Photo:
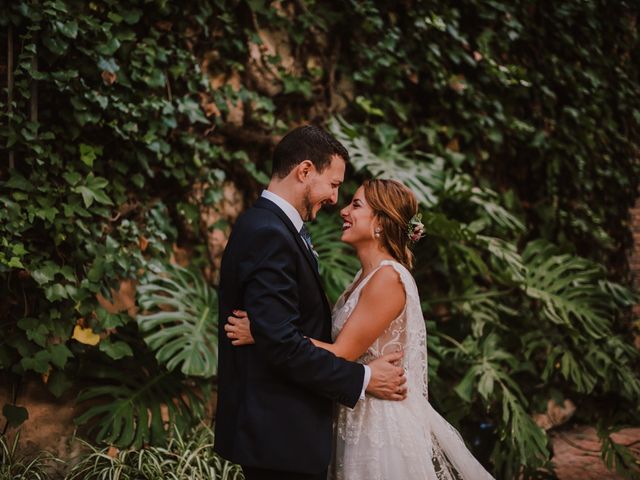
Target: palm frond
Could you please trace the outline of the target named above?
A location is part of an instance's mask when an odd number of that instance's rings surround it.
[[[216,291],[208,285],[202,276],[182,267],[170,265],[154,265],[141,281],[138,291],[138,302],[144,312],[137,316],[137,323],[144,336],[144,340],[155,353],[158,361],[170,370],[180,369],[185,375],[209,378],[216,374],[217,368],[217,325],[218,319]]]

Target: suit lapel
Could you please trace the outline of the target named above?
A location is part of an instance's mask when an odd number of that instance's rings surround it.
[[[314,258],[312,253],[300,235],[296,230],[292,222],[282,210],[275,204],[269,200],[262,197],[259,197],[254,206],[258,208],[264,208],[276,214],[283,222],[293,236],[298,246],[303,253],[313,273],[319,287],[322,293],[322,297],[326,307],[330,310],[326,296],[323,288],[322,281],[317,268],[316,267],[316,259]]]

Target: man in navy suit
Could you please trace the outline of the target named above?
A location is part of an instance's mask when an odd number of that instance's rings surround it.
[[[322,205],[336,203],[349,155],[345,148],[327,132],[316,126],[304,126],[289,132],[274,149],[272,179],[254,206],[241,215],[234,227],[222,259],[219,298],[219,359],[218,398],[215,432],[215,450],[223,457],[242,466],[247,480],[324,480],[331,455],[333,402],[338,402],[352,408],[365,392],[387,400],[401,400],[407,395],[402,368],[396,365],[402,353],[389,354],[365,366],[344,360],[312,344],[307,337],[331,342],[331,311],[318,274],[318,265],[304,221],[314,220]],[[224,331],[224,320],[236,309],[247,310],[255,345],[235,347]]]

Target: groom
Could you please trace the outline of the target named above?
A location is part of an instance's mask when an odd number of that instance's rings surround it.
[[[323,205],[336,203],[349,155],[345,148],[327,132],[316,126],[303,126],[288,133],[275,148],[271,182],[256,203],[240,217],[234,227],[222,259],[219,298],[219,359],[218,398],[215,432],[215,451],[225,458],[242,466],[247,480],[324,480],[331,455],[333,401],[353,408],[365,392],[386,400],[400,400],[407,394],[402,368],[393,364],[401,358],[401,353],[389,354],[365,366],[338,358],[328,351],[315,347],[306,337],[331,342],[331,310],[321,285],[317,259],[304,223],[314,219]],[[236,308],[248,311],[255,345],[234,347],[224,332],[224,321]]]

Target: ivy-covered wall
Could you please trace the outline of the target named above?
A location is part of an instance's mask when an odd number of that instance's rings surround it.
[[[186,426],[200,416],[215,375],[216,269],[228,230],[241,209],[255,198],[268,179],[271,148],[293,126],[312,121],[329,127],[348,147],[354,160],[342,195],[348,195],[365,175],[400,177],[417,192],[430,234],[417,251],[417,271],[428,328],[433,401],[471,439],[480,443],[478,455],[505,479],[524,465],[524,474],[551,468],[547,434],[532,421],[532,414],[544,412],[549,399],[576,403],[575,423],[597,424],[604,439],[619,425],[639,422],[638,353],[631,344],[633,324],[629,306],[635,302],[626,257],[631,244],[628,211],[638,194],[640,129],[640,57],[637,4],[629,1],[362,1],[332,2],[301,1],[19,0],[4,3],[0,13],[4,94],[1,107],[0,220],[0,375],[11,385],[39,376],[54,396],[83,386],[79,405],[91,405],[78,420],[95,440],[124,445],[164,441],[167,422]],[[358,265],[338,243],[334,212],[321,217],[314,232],[328,293],[335,298]],[[605,442],[602,455],[622,472],[636,469],[626,450]],[[26,414],[16,396],[3,409],[9,423],[18,425]],[[186,250],[190,271],[172,266]]]

